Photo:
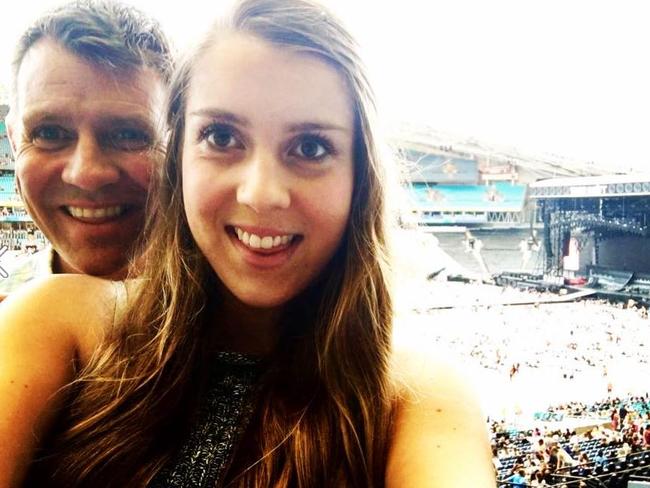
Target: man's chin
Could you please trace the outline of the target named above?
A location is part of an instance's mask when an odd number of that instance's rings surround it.
[[[128,260],[123,258],[124,253],[120,253],[120,257],[116,257],[113,253],[98,252],[91,255],[80,256],[76,255],[63,257],[62,255],[55,254],[53,265],[55,273],[65,273],[84,274],[109,279],[119,280],[125,278],[128,270]]]

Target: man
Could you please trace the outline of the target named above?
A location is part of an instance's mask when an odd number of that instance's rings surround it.
[[[7,130],[16,161],[16,183],[27,210],[52,245],[48,260],[38,255],[6,280],[0,280],[0,293],[8,293],[21,283],[44,273],[82,273],[114,279],[123,279],[135,242],[143,230],[148,186],[153,167],[163,158],[164,102],[172,64],[168,43],[158,24],[131,7],[104,1],[67,4],[42,17],[25,32],[18,43],[13,68],[13,95],[7,121]]]
[[[513,488],[523,488],[529,486],[527,482],[526,473],[523,468],[519,468],[517,471],[506,480],[510,483]]]

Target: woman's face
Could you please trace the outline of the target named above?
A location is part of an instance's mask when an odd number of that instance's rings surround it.
[[[353,186],[353,113],[348,89],[338,72],[319,58],[274,45],[249,35],[234,34],[215,43],[198,58],[193,70],[188,94],[182,163],[184,206],[191,231],[199,247],[223,283],[238,300],[249,306],[267,308],[281,306],[307,287],[325,267],[341,241],[349,217]]]

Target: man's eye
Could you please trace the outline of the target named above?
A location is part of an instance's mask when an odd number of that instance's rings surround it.
[[[241,148],[242,146],[231,127],[216,125],[212,125],[202,132],[202,138],[206,140],[210,145],[215,147],[220,150],[224,150],[234,148]]]
[[[312,160],[319,160],[325,157],[331,153],[330,147],[329,143],[320,137],[312,136],[305,136],[298,140],[291,150],[290,154],[301,159]]]
[[[31,141],[36,146],[43,149],[60,149],[67,145],[74,137],[70,132],[59,126],[41,126],[33,130],[31,134]]]
[[[151,138],[148,132],[140,129],[128,128],[122,128],[111,131],[108,135],[108,144],[112,147],[120,150],[133,151],[143,150],[149,148],[151,144]]]

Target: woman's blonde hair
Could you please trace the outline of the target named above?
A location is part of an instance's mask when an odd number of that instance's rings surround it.
[[[178,419],[188,419],[211,355],[207,348],[214,325],[207,322],[219,299],[215,286],[218,280],[192,238],[182,206],[181,159],[188,89],[195,60],[221,37],[232,32],[248,34],[279,46],[314,55],[333,67],[346,81],[354,108],[354,185],[351,212],[342,243],[320,279],[288,305],[283,322],[284,332],[264,379],[257,412],[250,428],[259,451],[238,453],[247,469],[229,473],[230,486],[253,487],[306,487],[345,486],[365,488],[383,485],[391,422],[392,390],[388,372],[393,304],[389,290],[386,236],[385,169],[375,142],[373,95],[353,38],[332,15],[311,0],[246,0],[239,2],[226,22],[219,23],[203,44],[182,63],[173,80],[168,115],[171,132],[166,162],[153,186],[142,268],[137,270],[142,284],[120,323],[73,386],[73,399],[66,424],[57,435],[52,448],[56,469],[54,477],[61,485],[88,486],[145,486],[169,458],[182,439]]]

